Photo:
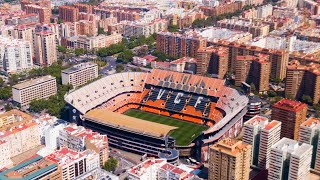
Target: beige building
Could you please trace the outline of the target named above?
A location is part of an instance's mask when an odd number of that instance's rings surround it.
[[[13,165],[13,164],[10,158],[11,157],[10,154],[10,150],[11,152],[9,144],[7,141],[0,140],[0,154],[1,152],[0,159],[0,169],[3,169],[5,167],[9,167]]]
[[[291,61],[287,68],[286,86],[285,91],[286,97],[291,98],[300,99],[305,95],[310,96],[313,104],[317,104],[319,102],[320,98],[320,71],[319,73],[320,68],[319,64],[311,63],[306,65],[302,65],[297,61]]]
[[[27,120],[32,120],[32,116],[23,112],[20,111],[16,109],[13,109],[13,110],[5,112],[6,113],[0,114],[0,128],[4,127],[8,125],[10,125],[16,122],[19,122]]]
[[[0,131],[0,141],[5,141],[9,143],[10,155],[10,157],[13,157],[27,151],[32,149],[40,145],[40,133],[39,128],[37,123],[33,121],[29,121],[24,123],[17,126],[14,126],[7,130]]]
[[[121,42],[122,40],[122,35],[120,34],[113,34],[111,35],[100,35],[93,37],[83,36],[79,36],[67,38],[62,41],[62,45],[66,47],[71,49],[82,48],[86,50],[90,50],[99,48],[108,47],[113,44],[116,44]]]
[[[46,32],[39,32],[35,33],[34,40],[34,50],[36,59],[35,64],[42,66],[47,66],[52,64],[57,61],[57,47],[56,43],[55,34],[54,33],[45,31]]]
[[[94,63],[90,62],[86,62],[88,63],[83,63],[76,65],[61,72],[62,78],[62,84],[66,85],[71,84],[73,87],[80,86],[87,83],[87,82],[92,80],[98,77],[98,65]]]
[[[39,78],[30,80],[13,86],[12,90],[13,96],[13,100],[21,105],[21,106],[28,105],[32,100],[37,99],[44,99],[56,94],[57,92],[57,87],[56,78],[49,75],[48,76],[44,76]]]
[[[222,140],[210,147],[209,172],[208,179],[213,180],[229,180],[233,179],[238,180],[249,180],[250,165],[251,149],[251,145],[243,143],[242,141],[227,138]]]

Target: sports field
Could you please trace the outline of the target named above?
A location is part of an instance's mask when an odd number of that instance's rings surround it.
[[[168,117],[154,114],[137,110],[131,109],[126,112],[123,114],[133,117],[149,121],[167,125],[178,127],[179,128],[175,130],[169,135],[176,139],[176,145],[185,146],[190,144],[194,139],[200,135],[202,131],[203,131],[209,128],[208,127],[191,123]]]

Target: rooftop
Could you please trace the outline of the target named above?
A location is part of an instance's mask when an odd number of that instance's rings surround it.
[[[312,117],[308,119],[300,125],[300,127],[304,127],[313,128],[317,127],[320,128],[320,119]]]
[[[190,63],[197,63],[197,59],[189,57],[183,57],[181,58],[180,58],[176,60],[170,62],[170,64],[178,64],[187,62]]]
[[[6,130],[0,131],[0,138],[3,138],[16,133],[22,131],[31,127],[39,125],[37,123],[33,121],[28,121],[30,122],[26,122],[21,124],[17,126],[10,127],[10,128]]]
[[[155,165],[160,165],[166,163],[166,160],[164,159],[149,159],[135,166],[130,169],[130,173],[140,177],[140,176],[144,174],[146,170],[147,169]]]
[[[103,109],[95,109],[90,111],[84,115],[84,118],[89,119],[98,123],[106,124],[107,125],[134,131],[140,133],[148,134],[153,136],[162,137],[166,136],[171,131],[177,128],[177,127],[170,126],[152,122],[139,119],[114,112],[105,110]],[[144,127],[149,127],[147,128]]]
[[[46,75],[48,76],[45,76],[38,78],[23,82],[19,84],[13,86],[13,88],[21,90],[22,89],[34,86],[35,85],[40,84],[44,82],[52,80],[56,80],[56,78],[50,75]]]
[[[24,120],[32,120],[32,116],[19,110],[15,109],[9,111],[2,113],[4,114],[0,114],[0,119],[3,118],[10,116],[13,116],[21,118]]]
[[[281,122],[274,120],[273,120],[263,128],[265,129],[263,130],[268,130],[266,131],[271,130],[274,128],[278,126],[281,126]]]
[[[63,73],[67,74],[76,72],[90,67],[98,67],[98,65],[92,62],[88,62],[84,63],[81,63],[69,68],[62,71],[62,73]]]
[[[62,166],[66,165],[74,161],[76,161],[82,158],[92,158],[93,156],[97,156],[97,155],[94,151],[90,150],[86,150],[82,152],[77,152],[67,148],[60,148],[62,149],[58,150],[51,154],[45,157],[45,158],[58,164]]]
[[[296,142],[298,141],[287,138],[282,138],[282,139],[272,146],[271,148],[274,149],[291,154],[292,155],[299,157],[303,155],[306,152],[311,149],[311,151],[313,146],[308,144],[302,143],[303,144]]]
[[[284,110],[290,111],[292,112],[296,112],[302,109],[307,107],[307,105],[306,104],[299,101],[296,101],[287,99],[283,99],[279,101],[273,105],[273,108],[278,108]]]
[[[246,149],[251,148],[251,145],[243,143],[242,141],[234,139],[228,138],[227,138],[218,142],[210,147],[213,150],[219,151],[232,156],[236,156],[237,154],[241,153]]]
[[[57,164],[49,160],[47,160],[40,156],[37,156],[33,158],[18,165],[6,170],[1,173],[0,174],[0,179],[3,180],[11,180],[15,179],[15,180],[19,179],[23,180],[32,179],[36,179],[39,175],[43,175],[57,168]]]

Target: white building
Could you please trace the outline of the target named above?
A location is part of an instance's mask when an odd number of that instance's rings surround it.
[[[268,118],[257,115],[252,118],[246,122],[244,123],[243,132],[243,142],[252,145],[252,155],[251,164],[255,166],[257,166],[262,169],[268,168],[269,163],[269,159],[271,148],[271,146],[280,140],[281,122],[273,120],[274,121],[269,122]]]
[[[263,6],[257,7],[257,18],[265,18],[272,15],[273,13],[273,6],[270,4],[268,4]]]
[[[308,144],[303,143],[301,144],[294,140],[286,138],[282,138],[282,139],[272,146],[271,149],[270,160],[268,174],[268,180],[278,180],[289,179],[302,180],[309,179],[309,173],[311,162],[312,150],[312,146]]]
[[[13,164],[10,158],[11,157],[10,154],[10,147],[9,142],[0,140],[0,155],[1,153],[0,158],[0,169],[3,169],[4,167],[8,167],[7,168],[12,166]]]
[[[58,150],[51,154],[46,157],[44,157],[54,162],[58,163],[61,168],[62,175],[62,179],[84,179],[89,177],[90,175],[94,179],[96,178],[100,166],[99,159],[99,154],[98,154],[91,150],[86,150],[82,152],[78,152],[71,150],[67,148],[60,148],[62,149]]]
[[[13,100],[18,103],[22,106],[28,105],[32,100],[37,99],[45,99],[57,93],[57,87],[56,78],[49,75],[38,78],[30,80],[13,86],[12,89],[13,96]]]
[[[0,36],[0,70],[5,72],[8,73],[12,73],[17,72],[23,70],[29,69],[33,67],[32,56],[32,42],[26,41],[19,39],[13,39],[2,36]]]
[[[76,87],[87,83],[87,82],[92,80],[98,77],[98,65],[94,63],[90,62],[86,62],[88,63],[84,63],[78,64],[61,72],[62,78],[62,84],[66,85],[70,84],[74,87]]]
[[[310,118],[304,122],[300,125],[299,136],[299,143],[304,143],[309,144],[313,146],[313,151],[312,155],[311,168],[320,171],[320,149],[319,145],[320,139],[319,140],[320,130],[320,120],[315,118]]]
[[[165,31],[167,28],[167,20],[163,19],[156,19],[150,22],[146,21],[137,21],[131,22],[133,21],[127,21],[123,22],[124,25],[123,32],[124,30],[123,35],[126,37],[130,37],[134,36],[136,37],[143,36],[147,37],[153,34],[158,32]]]
[[[158,172],[159,168],[167,163],[168,162],[164,159],[149,159],[135,166],[128,170],[128,179],[131,180],[147,180],[154,179],[154,180],[158,179]]]

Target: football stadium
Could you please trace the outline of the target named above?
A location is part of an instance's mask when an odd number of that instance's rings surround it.
[[[108,135],[110,146],[139,154],[145,154],[165,158],[169,161],[176,161],[179,156],[194,156],[197,160],[206,161],[207,159],[209,146],[220,139],[226,137],[234,137],[238,135],[242,126],[242,120],[247,110],[246,106],[248,102],[248,98],[236,90],[224,85],[224,80],[183,73],[176,72],[157,69],[153,69],[150,73],[144,72],[127,72],[110,75],[102,78],[87,85],[68,93],[65,97],[70,114],[70,118],[79,124],[91,129]]]

